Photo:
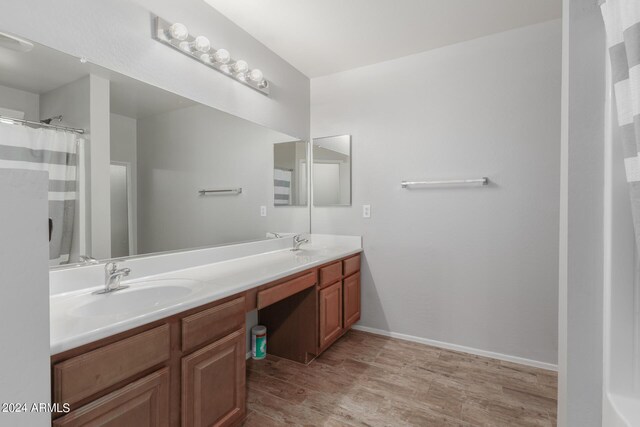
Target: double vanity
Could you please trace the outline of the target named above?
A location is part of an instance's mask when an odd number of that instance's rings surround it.
[[[66,273],[70,282],[81,282],[79,270],[93,270],[94,275],[105,266],[99,265],[55,272],[54,288],[65,291],[51,296],[52,402],[70,405],[70,412],[53,414],[53,426],[105,425],[200,426],[224,426],[240,424],[245,415],[245,363],[247,356],[247,314],[257,312],[258,322],[268,329],[268,353],[306,364],[324,351],[360,318],[360,237],[311,235],[310,243],[295,251],[282,246],[291,242],[291,238],[205,249],[193,254],[195,258],[209,255],[221,261],[181,268],[123,282],[128,288],[100,294],[104,286],[72,290],[64,289]],[[158,261],[133,258],[117,265],[135,275],[137,263],[142,270],[153,268],[149,263]],[[183,251],[177,256],[176,266],[186,258]],[[244,256],[234,257],[234,253],[244,252]]]

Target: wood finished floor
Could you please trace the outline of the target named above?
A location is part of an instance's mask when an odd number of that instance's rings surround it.
[[[247,366],[247,417],[243,425],[264,427],[288,425],[325,426],[556,426],[557,376],[554,372],[356,331],[350,331],[321,356],[306,366],[273,356],[261,361],[249,360]]]

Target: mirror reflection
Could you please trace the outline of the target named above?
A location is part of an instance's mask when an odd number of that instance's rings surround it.
[[[345,135],[337,136],[317,138],[313,139],[313,206],[351,206],[351,135]]]
[[[291,141],[287,142],[274,144],[274,206],[307,206],[307,143],[303,141]]]
[[[36,45],[30,52],[7,51],[7,58],[0,66],[0,167],[14,166],[47,171],[49,175],[49,214],[51,221],[50,266],[75,263],[81,260],[117,258],[262,239],[277,233],[303,233],[309,231],[309,209],[286,209],[307,204],[307,143],[248,121],[45,47]],[[288,199],[282,199],[284,181],[289,183]],[[278,170],[289,171],[289,176],[273,176]]]

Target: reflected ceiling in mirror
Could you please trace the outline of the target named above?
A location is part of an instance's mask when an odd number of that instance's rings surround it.
[[[265,239],[272,232],[309,233],[309,209],[288,210],[286,206],[274,210],[274,146],[292,144],[300,147],[308,145],[292,137],[62,53],[36,43],[31,52],[13,51],[0,47],[0,115],[10,118],[0,123],[0,147],[9,146],[11,150],[0,150],[0,167],[26,160],[30,168],[50,171],[50,217],[53,225],[50,249],[50,266],[75,264],[84,256],[99,259],[121,258]],[[84,135],[31,126],[11,124],[11,117],[36,122],[51,118],[51,125],[86,129]],[[306,192],[296,192],[291,205],[306,204]],[[305,187],[308,180],[304,172],[296,171],[296,177]],[[35,147],[32,137],[36,129],[39,136]]]

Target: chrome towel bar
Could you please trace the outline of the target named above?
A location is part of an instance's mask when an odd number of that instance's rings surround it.
[[[232,188],[230,189],[221,189],[205,190],[203,189],[198,191],[199,195],[203,196],[209,194],[241,194],[242,192],[242,188]]]
[[[481,177],[483,178],[471,179],[449,180],[425,181],[401,181],[401,188],[407,188],[411,186],[418,185],[423,185],[427,186],[431,185],[435,186],[442,185],[452,185],[471,184],[475,184],[488,185],[489,181],[488,177]]]

